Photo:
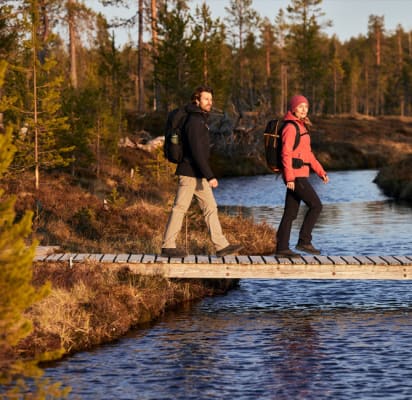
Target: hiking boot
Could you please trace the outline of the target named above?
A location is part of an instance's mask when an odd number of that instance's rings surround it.
[[[243,249],[243,246],[239,244],[231,244],[220,250],[216,251],[216,256],[220,257],[222,256],[234,254]]]
[[[286,249],[282,250],[277,250],[275,254],[276,256],[287,257],[299,257],[300,255],[300,254],[295,252],[290,249]]]
[[[185,251],[175,248],[162,248],[161,255],[163,257],[174,257],[179,258],[184,257],[187,255]]]
[[[312,254],[317,255],[321,254],[321,252],[320,250],[315,248],[311,243],[307,244],[301,243],[303,242],[298,242],[297,246],[296,244],[296,249]]]

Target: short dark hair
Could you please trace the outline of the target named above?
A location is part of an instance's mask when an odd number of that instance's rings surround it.
[[[196,103],[197,100],[200,100],[201,93],[204,92],[211,93],[213,97],[213,90],[211,87],[207,86],[198,86],[194,91],[191,97],[191,99],[192,103]]]

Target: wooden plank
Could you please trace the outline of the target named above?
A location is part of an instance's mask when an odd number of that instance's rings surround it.
[[[306,264],[305,260],[300,256],[298,257],[294,257],[290,259],[293,265],[294,264],[298,264],[296,265],[302,264]]]
[[[252,264],[264,264],[265,262],[263,258],[261,257],[263,256],[256,256],[253,255],[249,256],[249,257]]]
[[[146,254],[144,255],[143,256],[141,262],[145,264],[150,263],[151,263],[155,262],[156,256],[152,254]]]
[[[347,263],[348,264],[358,265],[361,263],[353,256],[342,256],[342,257]]]
[[[328,257],[334,265],[347,265],[347,263],[342,257],[338,256],[328,256]]]
[[[219,265],[215,264],[213,268],[208,264],[185,264],[187,263],[173,264],[152,263],[148,264],[130,264],[129,267],[136,273],[148,275],[161,275],[171,278],[226,279],[224,278],[239,279],[326,279],[354,280],[352,279],[375,280],[412,280],[412,266],[364,265],[357,264],[339,265],[326,265],[304,264],[297,265],[291,264],[238,264],[228,263]],[[114,265],[119,267],[119,263]]]
[[[196,259],[195,255],[189,255],[185,257],[184,257],[183,261],[185,262],[183,263],[194,263],[194,264],[196,263]]]
[[[128,262],[131,263],[140,263],[142,261],[143,255],[141,254],[131,254],[129,259]]]
[[[53,261],[58,261],[65,255],[62,253],[58,253],[54,254],[51,254],[46,257],[46,260],[48,261],[55,262]]]
[[[116,258],[116,254],[104,254],[103,259],[102,257],[101,262],[114,262],[115,258]]]
[[[219,257],[215,255],[211,255],[210,258],[210,263],[213,264],[223,264],[223,257]]]
[[[238,255],[240,256],[236,256],[236,258],[238,262],[238,263],[243,264],[251,264],[251,261],[249,257],[245,255]]]
[[[404,256],[394,256],[394,258],[398,260],[402,265],[410,265],[412,264],[412,260],[408,259],[408,257]]]
[[[389,265],[402,265],[402,264],[398,259],[397,261],[394,257],[388,256],[379,256]]]
[[[93,261],[100,262],[104,256],[103,254],[88,254],[88,260]]]
[[[170,257],[170,258],[169,262],[172,263],[183,263],[183,257]]]
[[[155,257],[153,261],[157,263],[169,263],[169,257],[167,256],[158,255],[156,256]]]
[[[237,257],[233,255],[223,256],[224,262],[226,264],[236,264],[238,263],[236,258]]]
[[[371,259],[365,256],[356,256],[356,258],[360,263],[360,264],[364,265],[371,264],[376,264],[373,262],[371,262]]]
[[[59,261],[70,261],[70,259],[73,260],[76,254],[74,253],[67,253],[63,255],[64,256],[60,258]]]
[[[289,265],[294,263],[293,262],[292,259],[288,257],[276,256],[275,257],[277,258],[278,264],[285,264]]]
[[[73,259],[74,262],[83,262],[87,260],[89,260],[92,255],[88,253],[77,253]]]
[[[115,260],[115,262],[122,263],[127,262],[130,256],[130,254],[125,254],[121,253],[123,254],[117,254]]]
[[[314,256],[310,256],[302,255],[301,258],[308,264],[315,265],[319,265],[319,263],[318,259]]]
[[[331,260],[326,256],[320,255],[316,255],[315,257],[319,262],[320,264],[325,265],[329,265],[331,264]]]
[[[266,256],[262,256],[263,260],[264,260],[265,264],[274,264],[274,263],[278,264],[278,261],[276,257],[274,256],[268,256],[264,255]]]
[[[302,256],[294,258],[269,256],[228,256],[222,257],[203,255],[196,256],[192,255],[182,258],[170,258],[153,255],[121,254],[81,254],[62,253],[49,255],[44,259],[38,260],[65,262],[72,260],[76,262],[91,260],[101,261],[114,268],[120,268],[127,264],[132,271],[147,275],[161,275],[172,278],[208,278],[221,279],[225,278],[242,279],[365,279],[371,280],[384,279],[412,280],[412,256]]]

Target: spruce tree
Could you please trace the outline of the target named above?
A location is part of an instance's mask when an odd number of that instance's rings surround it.
[[[13,393],[18,392],[24,382],[23,377],[36,377],[41,375],[41,371],[36,366],[36,360],[30,361],[24,361],[19,359],[15,350],[16,345],[32,331],[32,323],[24,316],[24,312],[33,304],[45,296],[48,292],[48,285],[37,290],[32,284],[32,261],[34,256],[36,243],[26,245],[25,240],[31,232],[32,213],[28,212],[17,222],[14,208],[15,198],[7,195],[0,188],[0,326],[0,385],[8,385],[9,391],[0,393],[5,399]],[[15,149],[12,143],[11,129],[0,135],[0,176],[4,175],[12,160]]]

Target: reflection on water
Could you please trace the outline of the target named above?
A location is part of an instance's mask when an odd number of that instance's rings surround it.
[[[285,186],[279,175],[275,174],[258,176],[220,179],[219,186],[215,191],[216,199],[219,205],[224,206],[242,205],[247,207],[260,206],[275,206],[284,204],[285,190]],[[363,170],[359,171],[342,171],[329,173],[330,181],[326,186],[317,176],[311,176],[310,179],[312,184],[318,193],[323,203],[344,203],[378,201],[382,201],[387,199],[373,182],[374,178],[376,177],[377,171],[373,170]]]
[[[238,288],[224,296],[208,298],[166,316],[150,328],[133,332],[118,342],[98,348],[94,351],[79,353],[47,370],[45,375],[72,387],[71,399],[162,399],[201,400],[212,399],[339,400],[368,399],[403,400],[412,398],[412,347],[409,342],[412,335],[412,282],[374,281],[242,280]],[[324,203],[324,209],[314,234],[316,243],[328,254],[374,254],[411,255],[411,208],[388,201],[372,183],[374,171],[359,171],[348,173],[331,173],[331,186],[319,184],[317,188]],[[274,176],[224,180],[217,196],[218,203],[229,212],[241,212],[277,225],[282,213],[284,186],[275,189],[280,193],[271,192]],[[292,242],[297,237],[293,231]]]
[[[411,233],[412,219],[412,209],[406,205],[402,205],[386,200],[361,203],[350,203],[324,204],[322,212],[313,232],[313,243],[322,249],[322,255],[412,255],[412,237]],[[283,207],[279,206],[273,207],[264,206],[258,207],[237,207],[225,206],[220,209],[229,214],[241,214],[253,218],[256,222],[266,221],[277,229],[283,212]],[[297,241],[299,231],[306,208],[302,205],[297,219],[293,224],[290,243],[292,248]]]
[[[324,205],[322,212],[313,233],[315,247],[320,247],[324,255],[407,255],[412,253],[412,236],[410,232],[412,224],[412,208],[404,204],[398,204],[387,199],[373,182],[377,171],[366,171],[334,172],[330,173],[330,183],[326,186],[316,177],[311,176],[311,180],[317,191]],[[266,176],[234,178],[222,180],[219,188],[216,192],[216,198],[221,210],[231,214],[240,214],[252,217],[258,222],[265,221],[277,228],[282,217],[285,188],[283,182],[275,175],[264,175]],[[290,244],[292,248],[298,239],[298,231],[302,222],[306,207],[302,204],[298,218],[293,225]],[[232,204],[238,202],[236,206]]]

